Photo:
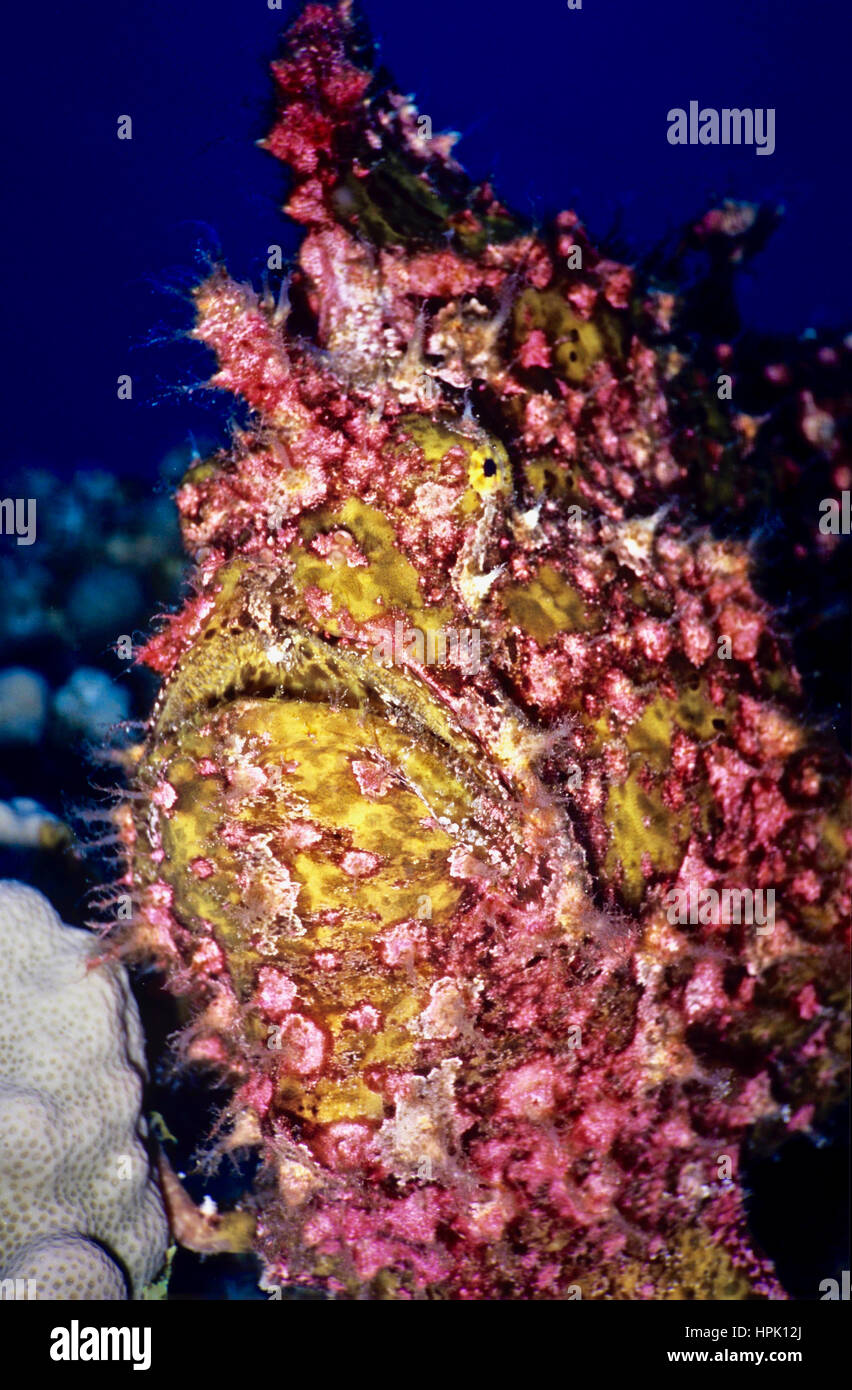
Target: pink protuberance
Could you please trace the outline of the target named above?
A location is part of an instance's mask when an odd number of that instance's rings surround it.
[[[273,967],[262,967],[258,974],[257,988],[255,996],[259,1010],[273,1021],[280,1021],[289,1013],[297,996],[297,989],[293,981],[282,971]]]

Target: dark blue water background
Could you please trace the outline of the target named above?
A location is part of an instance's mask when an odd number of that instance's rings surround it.
[[[84,0],[74,5],[15,5],[4,20],[3,126],[9,200],[3,232],[6,331],[4,449],[8,464],[39,461],[70,470],[86,462],[153,477],[164,452],[195,434],[216,435],[231,406],[179,390],[202,381],[209,365],[203,352],[173,341],[189,320],[188,306],[163,288],[192,283],[196,247],[222,254],[236,277],[259,280],[268,244],[286,238],[281,206],[284,169],[252,143],[268,129],[271,84],[267,70],[288,12],[270,11],[265,0]],[[460,130],[459,156],[475,176],[493,175],[502,197],[534,218],[573,205],[598,238],[618,226],[629,248],[646,250],[717,196],[730,195],[786,205],[785,222],[741,283],[743,317],[753,327],[797,332],[814,325],[852,326],[852,279],[849,267],[848,59],[852,26],[845,0],[649,0],[583,0],[582,11],[570,11],[564,0],[407,0],[365,0],[364,9],[387,66],[439,128]],[[761,158],[750,148],[669,147],[666,112],[693,99],[706,106],[776,107],[776,154]],[[116,400],[116,377],[126,371],[134,377],[133,403]],[[117,141],[116,120],[122,113],[133,116],[133,142]]]

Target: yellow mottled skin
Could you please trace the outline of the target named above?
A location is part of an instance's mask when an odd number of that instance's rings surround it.
[[[303,519],[300,540],[279,569],[233,561],[219,572],[213,608],[164,690],[155,716],[155,734],[138,773],[143,786],[168,789],[157,822],[163,862],[142,853],[149,827],[140,835],[139,876],[153,882],[161,873],[174,888],[182,919],[209,924],[224,951],[238,1000],[249,1002],[261,967],[277,967],[297,986],[299,1007],[327,1033],[331,1050],[323,1078],[281,1072],[278,1101],[289,1112],[317,1122],[377,1119],[383,1101],[364,1076],[372,1066],[411,1064],[417,1039],[413,1023],[427,1004],[431,971],[406,957],[392,970],[376,956],[376,935],[407,923],[426,922],[430,933],[440,932],[458,906],[465,884],[450,864],[450,852],[465,852],[465,874],[489,873],[494,825],[503,824],[521,847],[565,831],[559,815],[545,806],[518,809],[537,784],[532,768],[538,748],[510,714],[500,722],[489,762],[412,669],[379,666],[369,625],[360,648],[335,646],[308,630],[314,622],[302,596],[312,585],[333,599],[323,624],[326,637],[395,614],[431,632],[453,620],[451,610],[423,604],[417,572],[397,545],[393,525],[379,511],[356,498]],[[448,451],[462,462],[468,479],[459,507],[475,525],[489,525],[508,485],[506,452],[490,441],[474,441],[446,427],[420,422],[406,431],[422,452],[426,472],[445,464]],[[308,549],[316,535],[347,533],[368,563],[349,565],[345,555],[321,556]],[[372,1005],[381,1021],[372,1033],[347,1021],[351,1009]],[[316,951],[339,954],[342,968],[321,972],[313,961]],[[263,1046],[268,1028],[258,1015],[247,1019],[248,1034]],[[355,774],[359,767],[375,778],[374,790],[364,792]],[[560,577],[552,572],[548,602],[559,602]],[[509,787],[518,803],[504,808]]]

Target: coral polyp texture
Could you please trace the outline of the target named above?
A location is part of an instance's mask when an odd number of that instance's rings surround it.
[[[164,1263],[168,1233],[165,1212],[147,1153],[145,1123],[141,1116],[145,1060],[143,1030],[123,966],[98,958],[98,938],[63,923],[44,896],[23,884],[5,880],[0,883],[0,949],[3,961],[0,1018],[0,1295],[52,1300],[120,1300],[139,1295]]]
[[[783,1298],[769,1262],[749,1241],[739,1174],[745,1138],[776,1143],[827,1110],[844,1090],[849,839],[841,758],[825,733],[812,732],[782,624],[756,589],[752,546],[703,527],[694,496],[747,478],[756,424],[726,410],[676,334],[680,295],[597,252],[572,211],[544,230],[528,227],[467,176],[409,102],[374,77],[347,10],[310,5],[295,23],[274,72],[281,108],[265,147],[293,171],[287,213],[305,229],[297,261],[278,292],[257,293],[218,268],[195,290],[195,335],[219,360],[211,384],[250,407],[230,449],[193,465],[176,494],[186,547],[197,560],[193,593],[147,642],[141,658],[163,678],[145,741],[134,753],[134,795],[120,815],[135,909],[126,949],[156,959],[193,1008],[178,1053],[231,1083],[231,1100],[213,1143],[220,1153],[254,1145],[262,1159],[247,1208],[266,1288],[295,1283],[354,1298]]]

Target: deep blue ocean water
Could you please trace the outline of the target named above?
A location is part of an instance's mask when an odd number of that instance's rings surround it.
[[[4,189],[10,196],[3,229],[6,406],[3,445],[9,461],[73,468],[86,461],[153,477],[164,452],[195,434],[215,433],[228,406],[181,390],[204,379],[206,359],[173,339],[189,319],[187,305],[168,290],[197,278],[196,249],[223,255],[232,273],[258,282],[268,243],[282,240],[283,167],[253,145],[268,129],[272,87],[267,68],[292,5],[277,13],[263,0],[83,0],[75,5],[14,6],[4,18]],[[562,0],[364,0],[363,9],[387,66],[439,129],[460,130],[459,157],[475,176],[493,175],[500,195],[521,212],[538,218],[572,205],[598,238],[617,230],[629,250],[644,251],[702,210],[711,198],[728,195],[786,206],[784,223],[740,283],[744,320],[755,328],[798,332],[812,325],[852,326],[852,279],[848,268],[850,212],[848,59],[852,26],[846,0],[588,0],[575,12]],[[672,148],[666,141],[666,112],[695,98],[704,106],[775,107],[777,149],[770,158],[745,147]],[[133,405],[116,400],[116,377],[126,371],[134,377]],[[133,116],[133,141],[117,141],[116,120],[123,113]]]

